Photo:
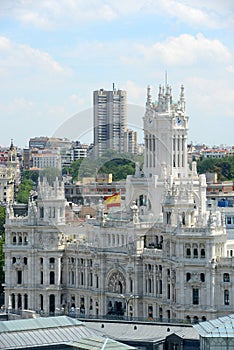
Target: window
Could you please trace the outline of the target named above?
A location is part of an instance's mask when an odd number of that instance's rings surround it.
[[[223,282],[230,282],[230,277],[229,273],[224,273],[223,276]]]
[[[133,293],[133,281],[131,278],[129,282],[130,288],[129,287],[131,293],[132,291]]]
[[[22,284],[22,271],[17,271],[17,284]]]
[[[40,207],[40,218],[44,218],[44,207]]]
[[[40,309],[43,310],[43,296],[44,295],[40,294]]]
[[[149,281],[149,293],[152,293],[152,282],[150,278]]]
[[[96,278],[96,288],[99,288],[99,279],[97,275]]]
[[[159,294],[162,294],[162,280],[159,280]]]
[[[12,264],[16,263],[16,258],[14,256],[12,259]]]
[[[43,284],[43,271],[41,271],[40,278],[40,284]]]
[[[233,222],[231,222],[231,217],[227,217],[227,219],[226,220],[228,225],[229,225]]]
[[[194,258],[198,258],[198,249],[196,248],[195,247],[193,252],[195,253],[193,253],[194,257]]]
[[[40,258],[40,264],[43,265],[43,258]]]
[[[167,287],[167,299],[170,299],[170,284],[168,284]]]
[[[153,307],[154,306],[150,305],[148,307],[148,317],[151,318],[153,317]]]
[[[51,271],[50,274],[50,284],[55,284],[55,275],[54,271]]]
[[[50,269],[54,269],[55,267],[54,268],[55,259],[54,258],[50,258],[49,260],[50,264]]]
[[[198,305],[199,303],[199,290],[196,288],[194,288],[193,291],[193,305]]]
[[[24,264],[27,265],[27,257],[24,257]]]
[[[201,258],[205,258],[205,249],[201,249]]]
[[[191,278],[191,273],[187,272],[189,273],[186,273],[186,282],[188,282]]]
[[[24,309],[28,309],[28,295],[26,294],[24,294]]]
[[[202,273],[201,272],[200,277],[201,282],[205,282],[205,275],[206,274]]]
[[[229,291],[228,290],[224,290],[224,305],[229,305]]]
[[[72,273],[72,279],[71,284],[74,285],[75,283],[75,274],[73,270]]]
[[[189,258],[191,257],[191,250],[192,249],[188,248],[186,250],[186,257]]]

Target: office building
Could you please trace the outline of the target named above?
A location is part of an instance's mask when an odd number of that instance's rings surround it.
[[[93,96],[94,138],[94,153],[95,157],[101,156],[107,149],[111,149],[115,150],[120,153],[124,153],[124,137],[127,127],[127,113],[126,109],[127,99],[126,91],[120,90],[116,90],[113,85],[113,90],[109,91],[102,89],[93,92]]]

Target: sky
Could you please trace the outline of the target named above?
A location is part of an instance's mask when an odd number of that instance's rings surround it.
[[[167,82],[172,86],[173,100],[178,101],[181,84],[185,86],[186,108],[189,119],[189,142],[207,144],[211,146],[223,144],[234,145],[233,131],[234,121],[234,0],[128,0],[0,0],[0,105],[1,123],[0,144],[9,145],[12,138],[18,147],[26,147],[31,136],[53,136],[66,137],[92,143],[92,92],[101,88],[111,90],[114,82],[117,89],[123,89],[127,91],[129,109],[128,124],[142,135],[142,119],[146,98],[146,89],[149,84],[152,88],[152,98],[156,100],[159,84],[163,85],[167,73]]]

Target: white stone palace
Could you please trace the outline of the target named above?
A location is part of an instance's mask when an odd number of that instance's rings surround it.
[[[37,201],[29,201],[28,217],[15,217],[11,207],[7,208],[5,254],[5,302],[8,309],[29,309],[47,314],[71,310],[82,315],[120,315],[158,319],[181,319],[194,321],[212,319],[234,312],[234,257],[227,257],[228,242],[223,214],[219,209],[207,207],[205,175],[197,175],[196,162],[189,167],[187,160],[187,147],[188,117],[185,110],[184,89],[182,85],[178,103],[173,102],[171,87],[159,87],[157,102],[152,102],[149,87],[147,91],[146,111],[143,118],[145,142],[145,157],[143,170],[136,164],[135,175],[127,177],[126,190],[126,200],[120,211],[104,214],[104,204],[100,203],[96,219],[74,226],[65,222],[65,201],[63,184],[56,180],[51,187],[44,178],[39,184]]]

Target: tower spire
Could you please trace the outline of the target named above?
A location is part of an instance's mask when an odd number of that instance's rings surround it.
[[[147,99],[146,106],[149,106],[147,107],[151,106],[151,101],[152,103],[151,98],[151,89],[149,85],[147,87]]]

